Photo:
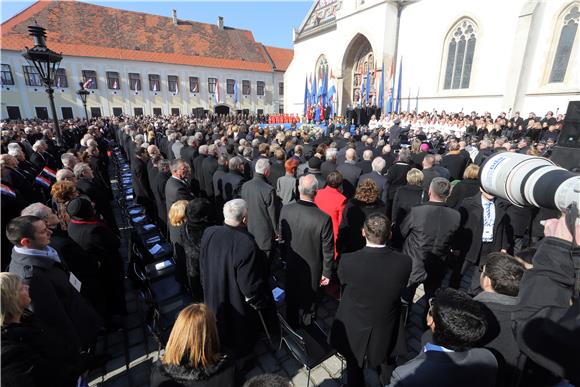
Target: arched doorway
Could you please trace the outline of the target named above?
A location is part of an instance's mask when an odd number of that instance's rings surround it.
[[[367,75],[369,71],[372,78],[375,64],[374,56],[370,42],[363,34],[357,34],[349,44],[345,52],[342,65],[343,83],[341,112],[344,114],[348,106],[355,106],[361,97],[361,83],[366,80]],[[375,93],[374,86],[371,81],[371,88],[370,93],[371,97]]]
[[[226,105],[217,105],[219,106],[215,106],[214,111],[216,114],[221,115],[228,115],[230,111],[230,108]]]

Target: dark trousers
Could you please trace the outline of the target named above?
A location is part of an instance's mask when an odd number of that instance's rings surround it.
[[[365,387],[364,368],[359,366],[358,361],[353,357],[349,355],[345,355],[346,365],[346,375],[347,381],[346,386],[351,387]],[[380,377],[380,381],[382,385],[386,385],[389,383],[391,375],[395,367],[387,362],[386,362],[375,368]]]
[[[479,268],[487,262],[487,257],[489,253],[493,252],[493,243],[487,242],[482,242],[480,252],[480,256],[477,262],[471,262],[465,261],[463,265],[462,272],[462,276],[468,278],[471,273],[471,277],[470,284],[467,290],[469,295],[474,296],[482,292],[483,291],[480,285],[480,272]]]

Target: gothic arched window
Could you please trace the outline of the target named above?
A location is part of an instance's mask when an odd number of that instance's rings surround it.
[[[477,29],[475,24],[469,19],[463,19],[456,24],[451,31],[446,41],[447,55],[443,88],[446,89],[453,89],[468,88],[470,80],[471,73],[477,37]]]
[[[556,83],[564,81],[574,42],[576,38],[580,16],[580,8],[578,4],[576,4],[569,8],[568,12],[564,12],[564,16],[562,20],[559,39],[553,61],[549,79],[549,83]]]

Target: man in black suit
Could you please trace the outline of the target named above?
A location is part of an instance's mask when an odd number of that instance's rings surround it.
[[[165,196],[166,214],[169,213],[169,210],[175,201],[184,200],[191,201],[194,197],[188,183],[191,171],[189,165],[184,161],[180,159],[176,159],[171,162],[170,170],[171,172],[171,176],[167,181],[165,188]]]
[[[309,325],[315,316],[316,304],[316,297],[319,287],[328,285],[332,271],[332,266],[334,254],[334,239],[331,218],[317,207],[313,201],[318,188],[316,179],[312,174],[300,177],[299,184],[300,201],[283,206],[280,215],[280,233],[283,241],[282,254],[287,263],[286,270],[286,287],[287,318],[290,326]]]
[[[372,168],[371,163],[372,165],[373,151],[369,149],[367,149],[363,151],[362,156],[362,160],[359,161],[356,165],[360,168],[361,168],[363,174],[367,174],[367,173],[371,172]]]
[[[322,177],[326,180],[328,174],[336,170],[337,166],[337,148],[327,148],[325,154],[325,160],[322,164],[320,169]]]
[[[395,369],[392,374],[390,386],[406,385],[404,386],[491,387],[495,386],[498,364],[492,352],[487,349],[476,347],[486,332],[488,325],[481,305],[465,294],[450,288],[439,290],[434,298],[430,299],[427,320],[427,324],[433,333],[433,340],[425,345],[418,355],[413,359]]]
[[[207,156],[201,164],[202,173],[203,181],[203,189],[207,196],[209,200],[213,202],[214,198],[213,183],[213,175],[217,169],[218,165],[217,158],[218,151],[216,144],[212,144],[207,147]]]
[[[426,298],[432,297],[436,289],[440,287],[446,272],[446,260],[451,251],[451,244],[460,225],[460,216],[459,212],[446,206],[445,202],[451,190],[449,181],[438,176],[431,183],[429,189],[429,202],[412,208],[401,224],[401,235],[404,240],[403,252],[411,257],[413,262],[413,268],[408,288],[405,293],[405,300],[410,303],[413,299],[416,288],[420,283],[424,283]]]
[[[269,174],[270,168],[268,159],[263,158],[257,160],[253,178],[242,185],[241,192],[241,198],[247,202],[249,216],[247,225],[249,233],[253,236],[258,248],[262,253],[264,258],[268,263],[273,247],[274,241],[276,237],[278,224],[277,221],[277,205],[276,201],[277,197],[274,188],[266,181]]]
[[[382,366],[382,385],[386,384],[389,377],[386,373],[389,356],[395,344],[397,329],[405,329],[399,326],[401,307],[401,293],[408,281],[411,270],[411,259],[407,256],[399,253],[386,246],[390,233],[390,220],[383,214],[374,213],[365,220],[362,233],[366,240],[366,247],[356,252],[349,253],[342,256],[338,270],[338,276],[343,287],[341,300],[331,329],[330,342],[347,360],[347,386],[364,386],[363,366],[374,368]]]
[[[359,178],[363,173],[361,168],[356,165],[356,150],[351,148],[346,150],[345,157],[345,163],[338,165],[336,170],[342,174],[344,179],[343,182],[343,194],[348,198],[353,197],[355,193]]]
[[[229,170],[224,176],[222,180],[223,182],[223,199],[224,203],[228,201],[236,198],[240,198],[241,190],[242,185],[246,180],[244,176],[244,172],[245,164],[241,157],[237,156],[229,160],[228,164]]]
[[[160,221],[162,226],[162,230],[166,231],[167,227],[167,214],[165,191],[166,185],[171,176],[170,168],[170,164],[169,160],[162,159],[157,163],[158,172],[155,181],[151,183],[154,187],[153,192],[155,199],[156,203],[158,220]]]
[[[481,193],[464,199],[459,209],[461,216],[461,228],[459,232],[458,243],[459,250],[464,261],[461,271],[462,276],[472,274],[471,282],[469,293],[475,295],[481,291],[478,274],[478,268],[487,262],[487,255],[492,252],[511,252],[513,247],[513,233],[510,218],[508,213],[509,203],[502,199],[497,198],[481,190]]]
[[[452,142],[449,147],[449,153],[442,158],[441,165],[449,170],[451,176],[450,179],[451,181],[455,180],[459,180],[463,179],[463,173],[470,161],[470,159],[466,159],[460,152],[460,148],[458,142]]]
[[[154,213],[154,201],[152,193],[150,189],[147,172],[147,163],[148,159],[147,152],[145,148],[140,147],[135,149],[135,153],[131,164],[132,182],[134,194],[137,203],[145,206],[149,211],[149,213]]]
[[[111,204],[113,197],[111,192],[100,185],[95,181],[93,171],[87,163],[77,163],[74,168],[74,174],[76,178],[76,186],[79,193],[86,195],[95,204],[95,208],[103,217],[108,226],[116,233],[118,234],[119,232],[114,215]]]
[[[192,178],[192,182],[194,186],[199,187],[199,193],[200,197],[206,197],[203,170],[202,166],[204,161],[207,156],[208,150],[208,145],[201,145],[198,149],[198,155],[193,159]]]

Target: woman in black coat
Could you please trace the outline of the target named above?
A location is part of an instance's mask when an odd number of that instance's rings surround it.
[[[221,354],[215,315],[205,304],[192,304],[182,310],[179,314],[171,332],[163,357],[153,364],[150,383],[151,387],[233,387],[235,383],[235,366],[229,357]]]
[[[392,246],[398,248],[402,248],[403,239],[400,230],[400,226],[405,218],[412,208],[428,200],[428,196],[422,186],[424,174],[419,170],[414,168],[407,172],[406,179],[408,184],[398,188],[393,201],[392,217],[391,222],[393,226],[392,229]]]
[[[104,317],[107,321],[114,315],[126,315],[123,260],[119,253],[120,239],[105,223],[97,219],[91,202],[84,198],[77,198],[70,201],[66,208],[70,218],[68,229],[69,237],[81,247],[85,253],[92,255],[100,263],[99,272],[102,283],[107,285],[101,290],[105,293],[107,308]]]
[[[209,220],[214,212],[211,204],[206,198],[196,198],[189,202],[186,209],[186,222],[184,226],[180,228],[182,241],[185,254],[185,261],[190,292],[194,301],[199,302],[203,302],[203,291],[201,283],[199,259],[200,257],[200,246],[201,240],[204,230],[213,224]]]
[[[471,163],[465,170],[463,174],[463,180],[459,181],[453,188],[446,202],[450,208],[458,209],[464,199],[468,197],[473,196],[479,193],[480,185],[479,176],[478,178],[480,166]]]
[[[70,364],[70,360],[59,350],[58,343],[52,342],[52,338],[41,327],[28,309],[31,303],[27,285],[23,283],[21,277],[12,273],[0,273],[1,303],[1,330],[2,386],[34,387],[39,386],[57,387],[62,386],[76,386],[76,380],[81,373],[80,365],[76,364]]]
[[[387,179],[387,210],[386,214],[390,219],[392,216],[393,200],[398,188],[405,185],[407,183],[406,178],[407,172],[412,169],[412,161],[410,151],[407,149],[401,149],[399,153],[397,162],[388,169],[386,177]]]
[[[359,250],[365,246],[366,242],[361,232],[366,218],[371,214],[375,212],[385,214],[386,210],[386,205],[379,197],[379,192],[377,184],[371,179],[367,179],[358,184],[354,197],[347,202],[343,214],[337,241],[337,250],[341,253],[353,252]]]

